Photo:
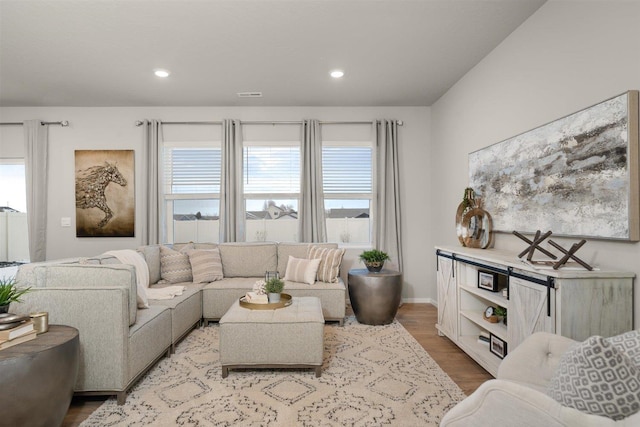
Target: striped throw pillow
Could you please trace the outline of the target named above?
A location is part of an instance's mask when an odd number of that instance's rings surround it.
[[[331,249],[318,246],[310,246],[308,256],[309,259],[321,259],[317,274],[317,281],[332,283],[338,282],[338,277],[341,264],[345,251],[345,249]]]
[[[320,259],[304,259],[296,258],[290,255],[288,259],[284,281],[290,281],[304,283],[311,285],[315,283],[318,269],[321,261]]]
[[[193,279],[193,283],[207,283],[223,279],[223,274],[221,258],[219,249],[193,250],[188,252],[189,260],[191,267]]]
[[[160,253],[161,275],[162,280],[172,283],[192,282],[193,276],[187,252],[194,249],[193,244],[186,244],[179,252],[166,246],[160,246]]]

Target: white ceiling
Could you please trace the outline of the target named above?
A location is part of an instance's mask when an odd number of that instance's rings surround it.
[[[202,0],[152,1],[148,0],[0,0],[0,106],[429,106],[542,5],[546,0]],[[261,91],[265,95],[258,99],[239,99],[236,92]],[[167,68],[173,73],[168,79],[160,79],[151,74],[155,68]],[[346,75],[340,80],[331,79],[327,73],[334,68],[342,68]]]

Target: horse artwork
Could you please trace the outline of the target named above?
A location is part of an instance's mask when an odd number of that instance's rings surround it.
[[[76,169],[75,176],[76,221],[76,237],[134,237],[135,195],[133,186],[134,178],[134,165],[133,150],[75,150]]]

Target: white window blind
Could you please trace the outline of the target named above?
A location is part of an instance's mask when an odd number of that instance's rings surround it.
[[[220,193],[221,164],[221,152],[220,148],[191,147],[187,148],[183,147],[165,147],[164,153],[165,189],[165,194],[189,194]]]
[[[244,163],[244,191],[246,195],[251,194],[297,194],[300,190],[300,146],[245,146],[243,159]]]
[[[371,147],[350,146],[324,146],[322,150],[323,184],[325,194],[370,194],[372,191],[372,151]]]

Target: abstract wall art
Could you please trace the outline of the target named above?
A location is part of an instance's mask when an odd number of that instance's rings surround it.
[[[494,230],[504,232],[519,230],[530,233],[540,230],[552,230],[554,235],[575,236],[604,239],[640,241],[640,225],[638,159],[638,91],[629,91],[621,95],[475,152],[469,154],[469,185],[483,201],[483,207],[492,215]]]
[[[76,237],[133,237],[135,221],[134,157],[134,150],[75,150],[75,188],[76,210]]]

